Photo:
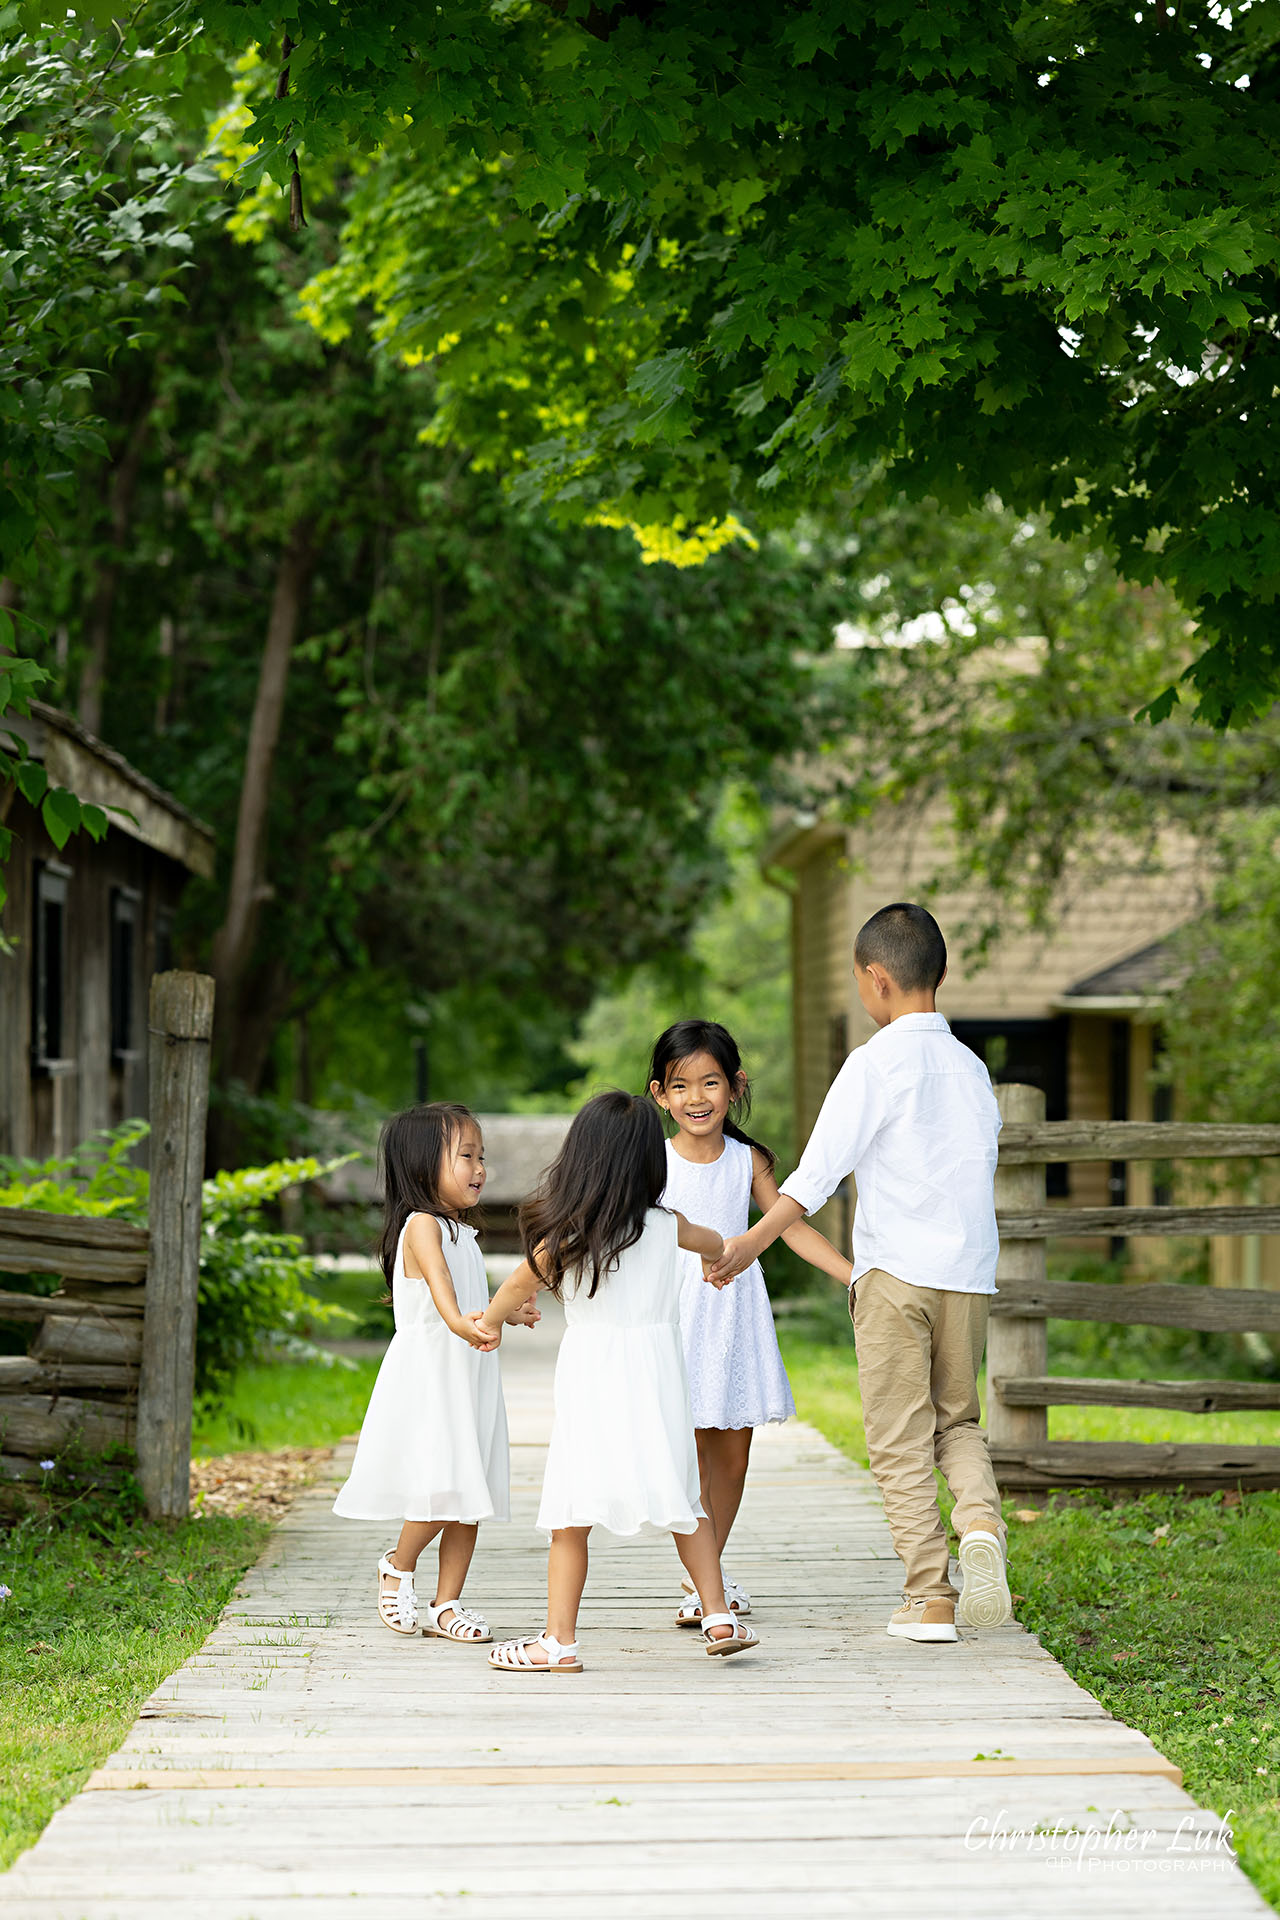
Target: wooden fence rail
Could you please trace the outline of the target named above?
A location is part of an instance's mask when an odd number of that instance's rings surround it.
[[[49,1478],[40,1461],[73,1448],[91,1456],[131,1448],[149,1514],[171,1520],[187,1513],[201,1196],[214,983],[205,976],[176,972],[154,976],[150,997],[151,1107],[149,1223],[145,1229],[117,1220],[0,1207],[0,1271],[55,1274],[63,1283],[52,1297],[0,1289],[0,1319],[37,1324],[28,1353],[0,1357],[0,1492],[7,1486],[20,1498],[39,1497]]]
[[[1280,1127],[1130,1122],[1045,1122],[1043,1092],[1011,1084],[996,1090],[1003,1120],[995,1194],[1001,1247],[987,1348],[988,1426],[996,1474],[1007,1490],[1043,1490],[1058,1486],[1171,1487],[1202,1491],[1225,1486],[1280,1487],[1280,1446],[1242,1447],[1163,1443],[1049,1442],[1046,1410],[1058,1404],[1142,1406],[1200,1413],[1280,1408],[1280,1384],[1227,1381],[1128,1381],[1050,1376],[1047,1370],[1047,1318],[1168,1326],[1208,1332],[1280,1334],[1280,1294],[1153,1283],[1122,1285],[1047,1281],[1045,1243],[1049,1237],[1280,1233],[1280,1207],[1052,1208],[1046,1204],[1045,1169],[1052,1162],[1094,1160],[1249,1159],[1280,1155]]]

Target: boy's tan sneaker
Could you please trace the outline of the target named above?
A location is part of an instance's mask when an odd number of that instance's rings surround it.
[[[954,1602],[947,1598],[936,1597],[912,1601],[907,1598],[891,1618],[887,1631],[890,1636],[905,1638],[920,1642],[953,1642],[957,1640]]]
[[[995,1628],[1009,1623],[1013,1617],[1012,1602],[1006,1572],[1004,1543],[994,1531],[971,1527],[961,1539],[957,1555],[963,1581],[957,1616],[964,1625],[980,1629]]]

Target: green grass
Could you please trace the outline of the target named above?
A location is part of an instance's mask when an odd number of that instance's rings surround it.
[[[258,1556],[269,1530],[260,1521],[213,1516],[170,1529],[140,1521],[49,1522],[29,1520],[0,1537],[0,1583],[13,1590],[0,1604],[0,1871],[33,1843],[48,1820],[120,1742],[149,1692],[199,1647],[244,1569]]]
[[[193,1450],[199,1457],[247,1450],[266,1451],[287,1447],[329,1445],[358,1430],[367,1407],[380,1362],[372,1359],[327,1367],[316,1364],[270,1364],[247,1367],[237,1375],[227,1400],[215,1410],[198,1414],[193,1434]]]
[[[385,1280],[380,1270],[371,1265],[367,1269],[326,1271],[317,1273],[307,1286],[307,1292],[323,1303],[341,1306],[354,1316],[351,1326],[332,1331],[332,1337],[389,1338],[393,1330],[392,1306],[380,1298],[385,1290]],[[330,1331],[326,1330],[322,1337],[330,1337]]]
[[[1280,1587],[1280,1492],[1197,1499],[1163,1493],[1120,1502],[1086,1494],[1042,1509],[1034,1522],[1020,1523],[1014,1515],[1035,1509],[1032,1500],[1005,1502],[1011,1530],[1010,1567],[1020,1618],[1077,1681],[1122,1721],[1142,1730],[1184,1772],[1186,1788],[1199,1803],[1231,1818],[1241,1864],[1270,1904],[1280,1912]],[[800,1414],[849,1456],[866,1465],[853,1349],[808,1341],[788,1332],[781,1343]],[[1227,1438],[1262,1442],[1280,1440],[1278,1415],[1196,1416],[1138,1410],[1064,1408],[1051,1412],[1051,1433],[1062,1439]]]

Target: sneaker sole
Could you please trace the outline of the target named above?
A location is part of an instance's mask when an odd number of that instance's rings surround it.
[[[889,1636],[925,1643],[952,1643],[957,1641],[958,1637],[954,1626],[895,1625],[891,1623],[886,1630]]]
[[[963,1624],[980,1629],[994,1628],[1009,1623],[1014,1616],[1003,1555],[998,1541],[983,1539],[968,1541],[962,1539],[957,1555],[964,1578],[956,1615]]]

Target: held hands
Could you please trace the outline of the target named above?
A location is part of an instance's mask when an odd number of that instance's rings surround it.
[[[718,1270],[719,1264],[723,1261],[728,1243],[721,1239],[719,1253],[702,1254],[703,1280],[714,1286],[718,1290],[729,1284],[733,1276],[721,1276]]]
[[[484,1314],[481,1310],[462,1317],[453,1330],[469,1344],[483,1352],[491,1352],[497,1349],[501,1340],[501,1327],[494,1329],[484,1324]]]
[[[728,1284],[750,1265],[755,1256],[747,1234],[725,1239],[723,1252],[718,1260],[710,1264],[704,1263],[704,1278],[714,1286],[722,1287]]]
[[[506,1316],[505,1325],[521,1325],[531,1328],[537,1325],[542,1317],[536,1305],[536,1294],[533,1294],[511,1313]]]

